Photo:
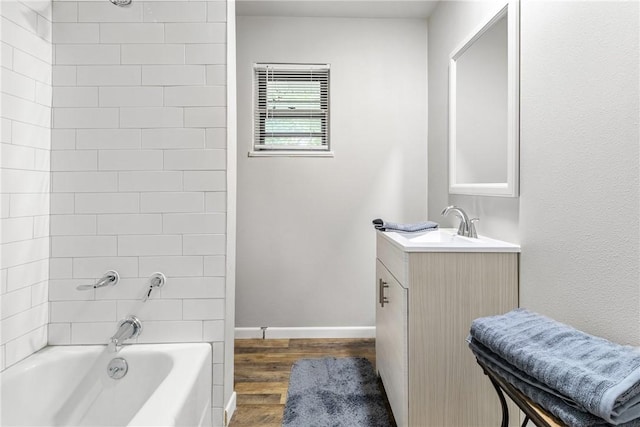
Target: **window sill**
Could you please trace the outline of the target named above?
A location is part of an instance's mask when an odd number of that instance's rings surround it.
[[[334,157],[334,151],[295,151],[275,150],[271,151],[263,150],[258,151],[248,151],[248,157],[325,157],[330,158]]]

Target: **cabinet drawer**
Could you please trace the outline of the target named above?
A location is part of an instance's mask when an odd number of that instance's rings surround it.
[[[408,291],[400,285],[400,284],[378,259],[376,267],[377,271],[376,344],[376,364],[398,427],[408,426],[408,325]],[[383,307],[380,302],[380,288],[384,284],[383,292],[385,301]]]
[[[392,244],[381,232],[377,232],[377,258],[403,287],[408,288],[408,254],[404,252]]]

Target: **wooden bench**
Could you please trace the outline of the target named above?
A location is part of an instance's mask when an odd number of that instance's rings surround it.
[[[509,413],[506,401],[504,396],[505,392],[511,399],[523,412],[526,415],[521,427],[525,427],[529,421],[533,422],[537,427],[565,427],[567,426],[545,410],[534,403],[527,397],[479,360],[476,362],[481,366],[496,390],[502,407],[502,418],[501,427],[508,427],[509,423]]]

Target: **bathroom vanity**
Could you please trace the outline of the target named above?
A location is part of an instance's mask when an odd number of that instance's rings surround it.
[[[472,320],[479,317],[507,312],[518,306],[518,268],[519,246],[481,236],[477,239],[458,236],[454,229],[442,229],[423,233],[406,234],[391,232],[377,232],[376,283],[377,291],[376,326],[376,367],[384,385],[398,427],[491,426],[501,425],[501,407],[495,392],[468,348],[466,340]]]

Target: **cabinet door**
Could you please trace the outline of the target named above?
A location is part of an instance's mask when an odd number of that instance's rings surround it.
[[[409,379],[410,401],[410,425],[415,426],[487,427],[500,425],[501,407],[496,393],[487,377],[477,363],[466,341],[471,323],[475,318],[506,312],[516,307],[518,302],[518,256],[514,253],[433,253],[411,253],[409,262],[410,292],[409,331],[411,375]],[[517,425],[517,415],[510,418],[510,425]],[[517,408],[511,405],[510,414],[518,414]]]
[[[408,320],[408,313],[407,309],[408,299],[407,290],[400,285],[378,259],[376,267],[377,274],[376,291],[376,361],[377,369],[384,385],[386,393],[398,427],[408,426],[408,332],[407,328]]]

